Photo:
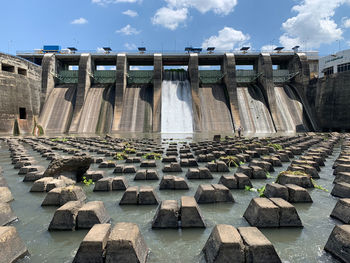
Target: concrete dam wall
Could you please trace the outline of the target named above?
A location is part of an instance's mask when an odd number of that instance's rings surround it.
[[[74,54],[70,55],[50,54],[35,54],[24,58],[42,65],[39,66],[16,57],[10,58],[28,64],[36,74],[30,75],[32,79],[28,78],[26,87],[14,84],[18,89],[29,92],[23,102],[28,104],[26,125],[22,124],[19,117],[19,107],[13,110],[14,114],[9,118],[7,114],[12,111],[1,107],[3,113],[0,118],[0,132],[12,135],[15,119],[28,134],[32,131],[35,117],[38,124],[42,126],[45,134],[96,134],[134,132],[188,133],[197,132],[232,132],[240,126],[248,134],[269,134],[279,132],[288,133],[315,130],[313,111],[309,107],[305,96],[309,78],[305,54],[260,54],[238,55],[228,54],[186,54],[180,55],[144,54],[121,54],[115,55],[96,54]],[[164,70],[165,66],[188,66],[188,71]],[[201,65],[210,66],[219,66],[219,70],[200,70]],[[132,70],[131,66],[148,66],[154,69],[140,70]],[[2,86],[0,91],[11,97],[14,89],[7,90]],[[251,65],[250,69],[240,69],[240,65]],[[115,68],[99,70],[99,65]],[[7,82],[9,77],[5,74]]]

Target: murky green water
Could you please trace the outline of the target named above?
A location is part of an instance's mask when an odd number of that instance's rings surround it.
[[[92,192],[93,186],[83,186],[85,190],[89,201],[96,200],[103,201],[112,219],[112,224],[125,221],[137,223],[151,251],[147,262],[200,262],[199,254],[209,236],[212,229],[216,224],[230,224],[236,227],[249,225],[242,216],[252,197],[257,197],[257,193],[240,190],[231,190],[236,202],[232,204],[215,204],[199,205],[207,225],[207,229],[163,230],[151,230],[151,222],[156,210],[157,206],[119,206],[118,204],[124,192]],[[18,171],[12,167],[7,144],[0,142],[0,165],[4,171],[4,175],[15,199],[11,204],[15,214],[19,217],[19,221],[13,223],[26,244],[31,256],[23,262],[71,262],[81,241],[88,231],[82,230],[71,232],[49,232],[47,230],[56,207],[40,207],[46,193],[29,193],[32,183],[22,183],[23,177],[18,175]],[[338,262],[322,250],[335,224],[341,223],[328,217],[338,200],[322,190],[310,190],[314,203],[310,204],[299,204],[295,205],[305,228],[260,229],[274,245],[283,262]],[[214,173],[214,180],[189,180],[190,190],[182,191],[159,191],[158,186],[160,181],[133,181],[133,175],[127,175],[129,185],[152,185],[162,200],[171,199],[180,200],[181,195],[188,195],[193,196],[199,184],[210,183],[217,183],[222,174]],[[317,180],[318,184],[329,190],[332,189],[333,174],[332,165],[341,148],[336,147],[320,173],[321,179]],[[49,163],[27,145],[25,146],[29,153],[45,168]],[[258,188],[275,179],[252,180],[254,187]],[[285,164],[270,175],[274,177],[281,171],[286,169],[289,164]],[[161,176],[163,164],[159,163],[157,169]],[[105,170],[112,176],[112,169]],[[95,164],[92,169],[98,169]],[[185,172],[177,175],[184,176]]]

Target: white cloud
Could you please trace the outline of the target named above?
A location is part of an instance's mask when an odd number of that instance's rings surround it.
[[[141,32],[131,26],[129,23],[128,25],[127,25],[119,30],[116,31],[116,33],[120,33],[126,35],[135,35],[140,33]]]
[[[82,25],[83,24],[87,24],[88,22],[88,20],[84,18],[81,17],[81,18],[76,19],[71,22],[71,24]]]
[[[96,52],[99,53],[103,53],[106,51],[101,47],[97,47]]]
[[[124,46],[127,50],[136,50],[137,48],[137,46],[135,44],[131,43],[125,43]]]
[[[140,70],[140,68],[136,66],[130,66],[130,70]]]
[[[160,25],[167,28],[171,30],[174,30],[182,23],[187,19],[188,10],[186,8],[178,9],[172,9],[167,7],[163,7],[159,9],[158,9],[156,13],[152,19],[152,23]]]
[[[342,19],[342,26],[345,28],[350,28],[350,18],[344,17]]]
[[[261,51],[268,51],[269,52],[274,50],[277,46],[275,45],[265,45],[261,47]]]
[[[193,8],[197,9],[200,13],[205,13],[209,11],[213,11],[214,13],[222,15],[226,15],[232,12],[234,8],[237,4],[237,0],[165,0],[167,3],[169,7],[177,9],[184,8]]]
[[[178,26],[186,21],[189,16],[189,9],[195,9],[202,13],[202,14],[207,12],[212,11],[216,14],[221,15],[227,15],[232,12],[237,4],[237,0],[165,0],[167,5],[157,10],[156,13],[152,19],[153,24],[158,24],[163,26],[171,30],[175,30]]]
[[[129,10],[123,12],[123,14],[131,17],[135,17],[138,16],[138,13],[135,11],[129,9]]]
[[[342,39],[343,30],[337,25],[333,18],[336,9],[342,5],[350,2],[350,0],[303,0],[299,5],[295,5],[291,10],[297,12],[296,16],[288,19],[282,24],[282,28],[285,32],[280,38],[280,42],[284,47],[290,48],[296,45],[300,45],[304,48],[317,48],[322,44],[330,44],[337,40]]]
[[[240,31],[238,31],[230,27],[224,27],[223,29],[218,32],[218,35],[212,36],[207,39],[202,43],[202,47],[205,48],[212,46],[216,48],[218,50],[230,50],[238,48],[244,45],[247,45],[247,42],[250,38],[250,36]]]
[[[102,5],[102,6],[110,4],[123,3],[131,3],[142,2],[142,0],[92,0],[90,1],[94,4]]]

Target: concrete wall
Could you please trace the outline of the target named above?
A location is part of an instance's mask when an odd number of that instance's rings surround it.
[[[318,80],[317,85],[315,103],[316,115],[320,129],[326,131],[331,130],[335,131],[350,130],[350,108],[349,104],[350,100],[350,71],[339,73]]]
[[[30,134],[33,128],[34,118],[38,116],[40,109],[41,87],[41,67],[18,57],[0,53],[0,134],[4,134],[9,135],[13,134],[13,129],[15,120],[19,121],[18,122],[21,134]],[[25,120],[19,120],[19,108],[25,108],[27,117]],[[9,65],[13,70],[13,73],[2,69],[6,69]],[[24,73],[25,75],[19,74],[18,72]]]

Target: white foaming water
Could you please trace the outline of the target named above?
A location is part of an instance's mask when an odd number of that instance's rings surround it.
[[[192,97],[190,84],[187,78],[187,72],[164,72],[164,79],[162,83],[161,124],[161,133],[192,133],[193,131]]]

